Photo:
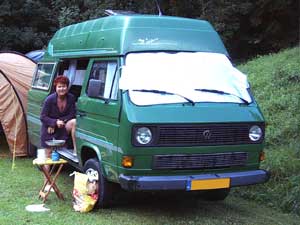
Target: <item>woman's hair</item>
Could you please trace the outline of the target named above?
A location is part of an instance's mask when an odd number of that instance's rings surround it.
[[[63,75],[60,75],[56,77],[54,81],[54,87],[55,85],[55,88],[58,83],[67,84],[65,85],[69,86],[69,81],[68,77],[67,77]]]

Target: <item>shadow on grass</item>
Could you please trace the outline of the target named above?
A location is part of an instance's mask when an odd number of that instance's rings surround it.
[[[184,217],[190,217],[195,215],[209,217],[216,217],[216,212],[222,212],[221,215],[225,212],[239,214],[245,213],[243,209],[236,205],[232,204],[227,201],[208,201],[202,200],[199,194],[200,193],[178,191],[170,192],[137,192],[133,193],[129,192],[121,191],[114,196],[112,207],[111,210],[120,210],[125,211],[130,214],[130,213],[135,214],[137,210],[139,213],[146,214],[153,214],[161,216],[166,216],[174,218],[182,219]]]
[[[163,216],[168,216],[172,215],[174,217],[182,218],[182,216],[190,216],[195,214],[209,216],[215,216],[216,211],[222,212],[227,211],[230,213],[243,213],[244,209],[234,204],[230,200],[218,201],[206,201],[201,198],[201,193],[197,192],[175,191],[138,192],[128,192],[123,190],[119,187],[114,194],[113,197],[112,203],[109,208],[101,209],[96,208],[95,211],[103,211],[107,212],[112,211],[121,211],[130,214],[142,213],[143,214],[153,214]],[[70,166],[66,166],[62,173],[66,177],[63,181],[73,188],[73,184],[69,185],[72,178],[68,179],[67,176],[73,172],[74,168]]]

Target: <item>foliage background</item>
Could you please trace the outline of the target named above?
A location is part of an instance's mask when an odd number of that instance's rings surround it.
[[[233,59],[239,60],[243,60],[251,58],[256,55],[279,51],[281,49],[294,46],[299,42],[299,0],[246,0],[242,1],[236,0],[187,0],[183,1],[173,0],[158,0],[164,15],[170,15],[209,20],[220,34]],[[155,4],[155,0],[16,0],[12,1],[8,0],[0,0],[0,50],[11,50],[25,53],[29,51],[44,48],[56,30],[63,26],[86,20],[104,16],[104,9],[114,9],[129,10],[141,13],[157,14],[158,12]]]

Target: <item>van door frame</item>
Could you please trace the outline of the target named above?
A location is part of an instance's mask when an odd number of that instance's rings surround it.
[[[41,147],[40,138],[40,131],[42,123],[41,123],[40,119],[40,115],[42,107],[44,102],[47,97],[52,91],[53,80],[57,71],[59,61],[57,60],[53,61],[42,61],[38,63],[32,80],[31,87],[28,94],[28,103],[27,118],[28,131],[29,141],[29,147],[32,143],[32,145],[39,148]],[[40,88],[36,86],[33,86],[35,80],[38,73],[38,66],[42,64],[54,64],[48,85],[48,89]]]
[[[98,58],[91,58],[89,63],[84,81],[82,87],[81,94],[77,102],[77,114],[76,137],[77,148],[80,149],[80,154],[79,161],[82,167],[87,160],[93,157],[97,157],[101,164],[104,173],[103,175],[109,180],[114,181],[118,181],[117,170],[117,161],[119,148],[118,147],[119,131],[120,123],[119,118],[121,107],[121,96],[118,89],[118,82],[120,75],[120,57],[100,57]],[[114,88],[116,92],[116,99],[98,98],[89,97],[87,93],[89,80],[93,69],[93,65],[98,62],[112,62],[116,62],[116,69],[112,83],[111,88]]]

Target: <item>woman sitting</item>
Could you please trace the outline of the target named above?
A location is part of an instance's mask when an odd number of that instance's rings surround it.
[[[67,76],[60,75],[55,78],[54,83],[55,90],[56,92],[48,96],[45,100],[42,109],[40,118],[42,123],[41,132],[41,146],[46,149],[47,157],[50,157],[51,152],[51,148],[46,143],[46,141],[54,139],[67,140],[71,133],[74,149],[73,154],[76,155],[75,129],[76,125],[76,115],[75,98],[72,94],[68,93],[69,80]]]

